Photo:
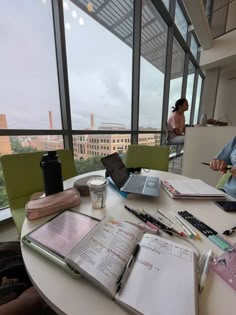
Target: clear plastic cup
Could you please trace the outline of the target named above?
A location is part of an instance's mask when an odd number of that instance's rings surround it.
[[[87,184],[89,188],[92,205],[93,208],[96,209],[100,209],[105,207],[106,197],[107,184],[107,180],[103,177],[99,176],[101,177],[94,177],[90,179],[87,183]]]

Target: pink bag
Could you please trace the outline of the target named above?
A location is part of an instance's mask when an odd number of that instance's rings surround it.
[[[41,198],[33,200],[31,200],[27,203],[25,207],[26,211],[26,215],[30,221],[31,220],[38,219],[61,211],[70,208],[77,206],[80,204],[80,196],[79,192],[75,189],[74,188],[70,188],[61,192]]]

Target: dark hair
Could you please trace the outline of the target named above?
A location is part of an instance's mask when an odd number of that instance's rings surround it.
[[[185,98],[181,98],[177,100],[175,104],[176,105],[171,108],[173,108],[172,112],[178,111],[180,106],[183,106],[184,102],[188,100]]]

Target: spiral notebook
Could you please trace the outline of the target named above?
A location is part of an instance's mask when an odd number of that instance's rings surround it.
[[[235,290],[236,290],[236,242],[229,250],[225,252],[220,256],[218,258],[216,262],[212,265],[212,269],[229,285]]]

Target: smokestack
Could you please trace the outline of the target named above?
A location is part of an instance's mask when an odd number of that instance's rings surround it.
[[[0,129],[7,129],[7,124],[6,115],[4,114],[0,114]]]
[[[91,114],[91,129],[94,130],[95,128],[94,118],[94,114]]]
[[[10,140],[9,136],[1,136],[0,139],[0,154],[11,154],[11,149]],[[4,114],[0,114],[0,129],[8,129],[7,124],[6,115]]]
[[[52,113],[53,112],[49,111],[49,127],[50,129],[54,129],[53,126],[53,122]]]

